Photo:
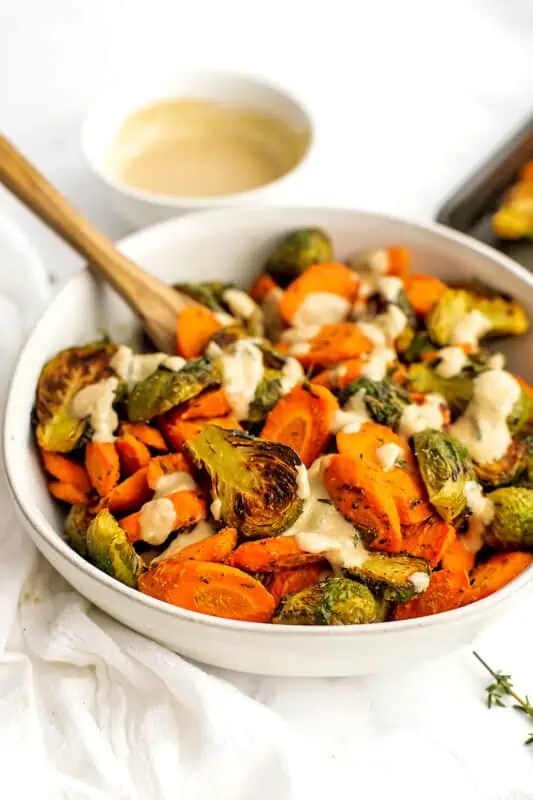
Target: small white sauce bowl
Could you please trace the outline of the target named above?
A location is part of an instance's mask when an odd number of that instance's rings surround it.
[[[308,159],[312,148],[314,127],[309,110],[286,90],[256,77],[235,72],[204,70],[168,71],[124,76],[107,87],[90,108],[83,124],[81,141],[83,153],[90,167],[106,188],[108,198],[118,213],[129,222],[138,227],[196,210],[253,205],[278,198],[280,190],[295,181]],[[134,187],[116,177],[105,164],[112,144],[123,123],[134,111],[158,102],[172,99],[204,99],[240,108],[246,108],[275,116],[296,130],[308,132],[309,144],[295,167],[274,181],[252,190],[240,193],[207,197],[190,197],[161,194]]]

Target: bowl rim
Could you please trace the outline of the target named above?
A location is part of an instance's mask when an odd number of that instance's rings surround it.
[[[256,73],[225,69],[193,69],[181,68],[176,74],[211,75],[224,78],[244,80],[259,84],[283,97],[291,103],[303,117],[309,136],[307,144],[297,163],[288,171],[271,181],[244,192],[218,195],[196,196],[169,195],[138,188],[114,176],[104,168],[92,154],[89,130],[101,117],[101,106],[109,96],[113,94],[123,81],[124,75],[108,84],[89,106],[82,123],[80,140],[82,153],[91,170],[108,186],[118,193],[144,203],[164,208],[180,209],[187,207],[193,210],[202,210],[208,208],[231,208],[237,205],[260,197],[263,193],[276,189],[301,171],[308,163],[316,143],[316,118],[307,104],[297,96],[295,92],[278,82],[267,79]],[[130,113],[149,104],[148,102],[130,108]],[[168,99],[179,98],[179,95],[169,95]],[[126,113],[122,121],[128,117]]]
[[[33,530],[60,558],[64,558],[91,578],[128,599],[173,618],[200,624],[208,628],[283,636],[333,637],[383,635],[443,626],[450,627],[478,617],[507,601],[513,595],[522,594],[533,582],[533,565],[497,592],[472,604],[438,614],[419,618],[356,625],[334,626],[276,625],[269,623],[249,622],[210,616],[168,604],[127,586],[96,567],[73,550],[54,527],[25,500],[21,481],[17,480],[17,450],[10,440],[11,419],[16,416],[15,401],[19,383],[24,380],[24,367],[40,328],[52,317],[56,300],[74,283],[89,280],[87,270],[81,270],[66,282],[47,306],[31,332],[18,356],[8,393],[3,424],[2,445],[7,482],[18,510]],[[305,212],[311,215],[349,213],[382,221],[398,223],[448,239],[495,262],[533,289],[533,275],[516,262],[487,245],[438,223],[414,222],[396,215],[349,208],[307,206],[303,206],[208,210],[167,220],[144,228],[122,239],[117,244],[121,250],[140,245],[163,232],[187,225],[190,219],[210,221],[235,216],[261,216],[266,213],[292,214]]]

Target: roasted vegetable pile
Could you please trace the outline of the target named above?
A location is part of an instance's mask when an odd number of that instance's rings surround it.
[[[533,238],[533,160],[529,160],[521,169],[518,181],[508,191],[498,211],[494,214],[492,219],[494,232],[502,239],[517,240],[525,238]]]
[[[35,436],[51,494],[68,507],[64,536],[79,555],[128,586],[182,608],[236,620],[306,625],[344,625],[400,620],[447,611],[488,596],[519,575],[533,560],[533,388],[505,369],[503,356],[494,350],[494,339],[525,333],[529,324],[522,305],[474,281],[451,287],[432,275],[411,272],[409,251],[399,245],[334,261],[332,242],[324,231],[306,228],[283,236],[247,293],[222,281],[178,286],[198,303],[185,309],[177,319],[176,355],[134,354],[130,348],[106,340],[64,350],[45,364],[37,386],[34,416]]]

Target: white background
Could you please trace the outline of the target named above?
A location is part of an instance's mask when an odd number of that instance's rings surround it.
[[[347,2],[200,0],[0,0],[0,127],[86,213],[116,239],[130,230],[106,205],[98,184],[82,160],[79,143],[80,124],[89,101],[116,71],[141,70],[156,58],[174,64],[226,67],[253,71],[280,80],[303,98],[315,114],[318,133],[316,155],[301,183],[282,201],[375,208],[421,219],[432,217],[447,193],[531,110],[533,95],[533,2],[529,0],[403,0]],[[387,749],[386,769],[414,800],[431,795],[430,781],[442,789],[448,785],[455,798],[533,799],[533,753],[520,745],[528,729],[525,721],[511,711],[487,711],[482,705],[484,678],[467,652],[402,676],[359,680],[303,681],[224,676],[277,711],[324,750],[332,763],[348,769],[355,757],[381,770],[380,751]],[[480,644],[489,661],[513,673],[520,688],[533,690],[530,602]],[[78,266],[80,262],[2,191],[0,204],[13,212],[37,246],[56,285]],[[356,797],[357,782],[346,788]]]

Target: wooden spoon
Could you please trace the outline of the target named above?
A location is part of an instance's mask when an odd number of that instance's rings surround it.
[[[167,353],[176,353],[176,317],[186,306],[195,304],[193,300],[162,282],[144,270],[119,251],[110,240],[99,231],[70,204],[52,185],[5,137],[0,134],[0,181],[43,221],[82,256],[87,259],[89,268],[99,277],[108,282],[121,296],[141,319],[146,333],[158,349]]]

